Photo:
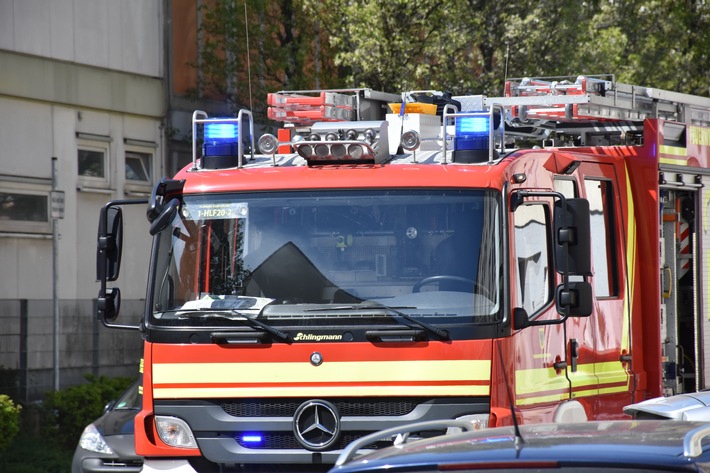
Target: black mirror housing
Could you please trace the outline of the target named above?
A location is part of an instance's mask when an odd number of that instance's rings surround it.
[[[151,223],[149,232],[151,236],[154,236],[166,228],[172,222],[176,215],[180,206],[180,202],[177,198],[173,198],[162,208],[160,213]]]
[[[592,272],[591,257],[591,241],[589,203],[588,199],[568,199],[555,201],[555,262],[559,273],[565,272],[565,258],[567,262],[567,273],[583,276],[591,276]]]
[[[591,276],[591,248],[590,225],[590,213],[588,200],[575,198],[556,201],[554,209],[555,231],[555,254],[556,268],[559,273],[564,273],[566,268],[569,275]],[[567,264],[565,269],[565,260]]]
[[[100,294],[98,300],[97,314],[99,319],[104,323],[109,323],[113,322],[117,319],[120,309],[120,304],[121,300],[119,288],[114,287],[110,289],[103,295]]]
[[[585,281],[577,281],[568,283],[568,287],[565,291],[564,285],[559,285],[556,290],[556,294],[555,298],[556,302],[557,310],[560,314],[573,317],[586,317],[591,315],[593,307],[593,300],[591,284]]]
[[[122,212],[122,208],[108,204],[101,209],[99,220],[99,226],[97,240],[97,280],[114,281],[118,279],[120,268],[122,252],[123,223]]]

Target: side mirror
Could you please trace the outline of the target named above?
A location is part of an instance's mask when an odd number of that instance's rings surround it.
[[[149,232],[151,236],[154,236],[166,228],[172,221],[175,217],[180,206],[180,202],[177,198],[173,198],[164,207],[156,218],[152,221]]]
[[[118,287],[108,288],[106,282],[118,280],[120,270],[123,241],[123,218],[122,205],[131,205],[146,204],[148,200],[116,200],[108,203],[102,208],[99,217],[97,244],[96,276],[100,284],[96,310],[97,317],[106,327],[126,329],[140,330],[140,326],[116,325],[112,323],[116,320],[119,314],[121,298],[120,291]]]
[[[555,252],[556,268],[557,272],[584,276],[591,275],[591,248],[590,225],[590,213],[588,200],[575,198],[576,199],[556,200],[554,208],[555,232]]]
[[[590,316],[592,312],[592,301],[593,301],[591,284],[585,281],[576,281],[568,283],[568,287],[565,291],[563,284],[557,287],[555,298],[558,312],[567,316],[584,317]]]
[[[122,211],[120,207],[113,206],[109,203],[101,209],[99,220],[99,224],[97,242],[97,280],[102,281],[114,281],[118,279],[120,269],[122,250],[123,224]]]
[[[112,323],[117,319],[120,309],[120,304],[121,300],[119,287],[109,288],[104,294],[99,294],[98,301],[97,313],[99,320],[105,323]]]

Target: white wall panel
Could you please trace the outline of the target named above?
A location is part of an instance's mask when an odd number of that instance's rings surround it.
[[[77,62],[102,67],[109,67],[110,39],[110,22],[116,22],[116,18],[109,19],[108,0],[74,0],[74,13],[75,17],[74,28],[74,39],[75,57]]]
[[[47,0],[14,0],[15,33],[14,40],[14,50],[24,53],[41,56],[50,56],[51,51],[50,42],[50,9]]]
[[[74,0],[52,0],[49,2],[50,20],[51,23],[49,32],[50,36],[51,58],[73,62],[75,61],[74,48]]]
[[[14,50],[14,6],[12,1],[4,0],[0,2],[0,49]]]
[[[122,69],[156,77],[162,75],[161,44],[162,27],[159,20],[161,17],[160,2],[139,0],[125,0],[131,7],[122,9],[122,25],[123,47],[121,51],[122,55]]]
[[[52,141],[51,136],[51,106],[47,105],[4,98],[0,97],[0,111],[12,111],[12,113],[0,113],[0,161],[2,165],[2,174],[8,174],[16,176],[27,176],[45,178],[51,178]]]

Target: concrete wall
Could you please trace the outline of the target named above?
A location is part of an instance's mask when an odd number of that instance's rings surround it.
[[[95,320],[94,301],[99,290],[95,274],[96,235],[99,210],[110,199],[147,198],[153,184],[166,174],[164,165],[166,97],[164,81],[163,0],[0,0],[0,197],[12,194],[45,198],[49,210],[52,185],[52,156],[57,160],[56,188],[66,193],[63,219],[57,219],[57,295],[60,310],[59,351],[60,388],[82,382],[85,373],[128,376],[136,375],[142,342],[137,331],[108,330]],[[39,399],[46,390],[53,388],[54,354],[53,299],[54,295],[52,219],[25,221],[8,215],[0,204],[0,328],[0,392],[16,389],[26,399]],[[125,210],[125,240],[129,246],[124,253],[121,281],[122,303],[120,323],[137,323],[143,311],[150,241],[144,205]],[[95,148],[106,154],[103,179],[79,174],[79,150]],[[127,152],[149,156],[152,178],[142,183],[127,179]]]
[[[42,399],[44,393],[54,389],[55,364],[53,300],[19,300],[0,300],[0,326],[4,327],[0,335],[0,393],[6,393],[23,402],[31,402]],[[142,346],[142,340],[139,331],[123,330],[109,330],[102,326],[94,316],[95,300],[75,300],[59,302],[59,335],[58,358],[60,389],[87,381],[85,375],[137,377]],[[127,324],[138,324],[145,301],[123,300],[121,320]]]

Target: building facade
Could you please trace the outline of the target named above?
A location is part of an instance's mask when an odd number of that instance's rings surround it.
[[[142,343],[139,332],[107,330],[95,318],[95,301],[98,289],[95,265],[97,220],[100,208],[110,199],[146,198],[157,180],[166,174],[166,122],[168,98],[166,77],[165,12],[171,2],[155,0],[0,0],[0,231],[0,390],[24,401],[38,400],[46,391],[83,382],[85,375],[136,376]],[[128,248],[123,255],[121,322],[137,325],[143,310],[150,243],[144,211],[137,206],[126,213],[125,241]],[[61,193],[51,204],[53,187]]]

